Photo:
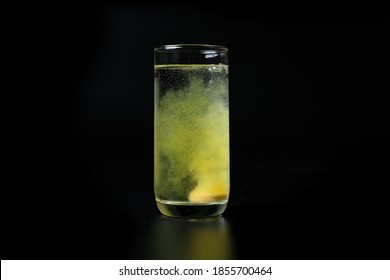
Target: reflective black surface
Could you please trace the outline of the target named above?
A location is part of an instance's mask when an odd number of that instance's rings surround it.
[[[223,259],[235,259],[234,241],[229,223],[223,216],[201,219],[174,219],[163,216],[152,217],[148,226],[141,230],[134,240],[136,244],[134,251],[130,253],[129,257],[133,259]]]

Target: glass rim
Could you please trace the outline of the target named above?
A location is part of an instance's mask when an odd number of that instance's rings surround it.
[[[167,52],[165,53],[181,51],[186,52],[190,52],[211,53],[216,53],[227,52],[228,48],[227,47],[222,45],[206,44],[169,44],[165,45],[161,45],[160,47],[154,48],[155,52]]]

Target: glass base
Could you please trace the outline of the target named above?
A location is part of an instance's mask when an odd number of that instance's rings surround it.
[[[225,210],[227,206],[227,201],[224,201],[216,203],[198,203],[196,204],[188,202],[183,202],[161,201],[157,200],[156,202],[158,208],[163,215],[176,218],[204,218],[216,216],[221,215]]]

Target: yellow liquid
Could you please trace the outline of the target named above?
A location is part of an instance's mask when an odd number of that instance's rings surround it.
[[[171,65],[169,66],[158,66],[155,70],[155,193],[157,201],[164,204],[181,205],[197,205],[224,204],[228,201],[229,191],[229,118],[228,93],[228,69],[226,65]]]

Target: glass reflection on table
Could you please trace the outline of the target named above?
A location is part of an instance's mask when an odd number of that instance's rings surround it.
[[[148,258],[153,259],[198,259],[202,260],[215,259],[234,259],[234,248],[228,221],[223,216],[201,219],[176,219],[160,216],[152,219],[149,233],[147,238]]]

